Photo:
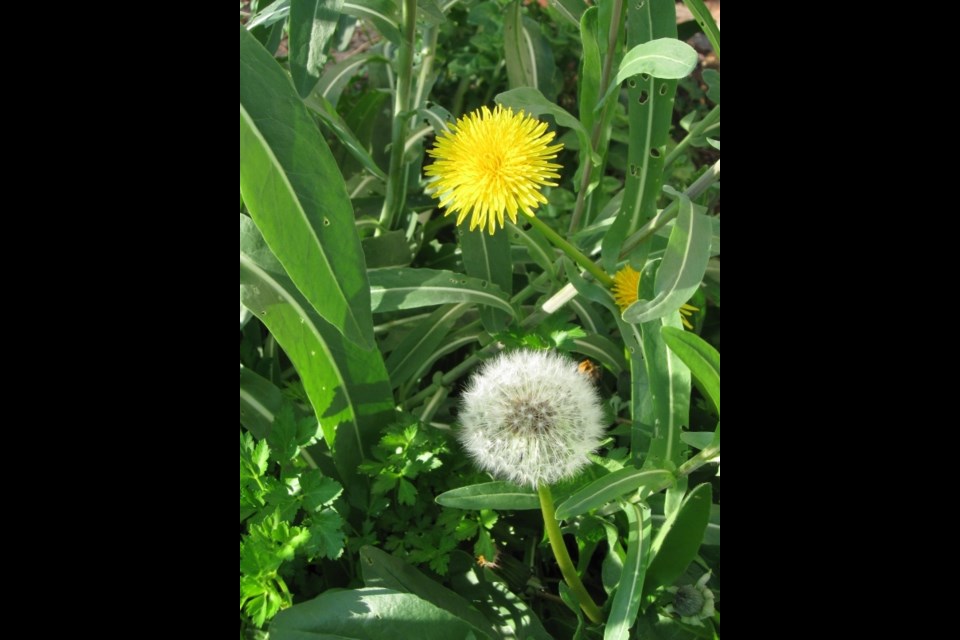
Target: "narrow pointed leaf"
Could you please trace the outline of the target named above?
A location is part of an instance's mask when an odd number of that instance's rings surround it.
[[[672,475],[669,471],[661,470],[641,471],[632,467],[626,467],[594,481],[577,491],[556,508],[557,519],[568,519],[604,505],[620,497],[625,497],[643,487],[653,490],[665,487],[672,482]]]
[[[384,312],[457,302],[469,302],[501,309],[512,316],[516,315],[505,294],[494,283],[450,271],[427,269],[398,269],[396,270],[380,270],[370,272],[371,299],[373,312]]]
[[[645,582],[646,572],[650,549],[650,523],[649,510],[636,504],[627,504],[623,508],[628,520],[627,554],[623,564],[619,584],[613,598],[609,616],[604,631],[604,640],[626,640],[629,636],[629,631],[636,619]]]
[[[490,482],[458,488],[441,494],[435,498],[436,502],[444,506],[471,510],[487,509],[520,510],[540,508],[539,496],[535,491],[504,482]]]
[[[650,322],[668,314],[673,314],[693,296],[703,279],[709,259],[712,231],[712,226],[709,218],[699,213],[689,199],[682,196],[678,217],[672,231],[660,266],[656,275],[654,290],[655,294],[652,300],[638,300],[624,311],[623,317],[626,322],[635,323]]]
[[[465,271],[469,276],[493,283],[508,296],[512,293],[512,282],[513,264],[511,260],[509,238],[507,233],[491,234],[473,232],[458,228],[458,232]],[[480,311],[480,317],[487,332],[492,334],[505,330],[510,321],[511,315],[485,305]]]
[[[720,354],[709,344],[694,333],[669,327],[662,327],[661,332],[663,339],[671,350],[687,365],[699,389],[711,402],[719,417],[720,413]]]
[[[696,555],[704,536],[704,532],[710,519],[712,499],[712,490],[710,484],[701,484],[694,489],[683,502],[678,511],[664,522],[651,546],[651,559],[647,571],[647,579],[644,589],[644,593],[652,593],[658,586],[669,586],[683,573]]]
[[[272,382],[243,366],[240,370],[240,423],[245,427],[258,439],[266,438],[274,421],[276,414],[282,406],[284,399],[281,391]]]

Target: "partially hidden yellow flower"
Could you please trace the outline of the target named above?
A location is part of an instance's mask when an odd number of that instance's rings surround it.
[[[634,269],[630,265],[626,265],[613,276],[614,283],[612,288],[615,300],[621,312],[638,300],[638,294],[640,279],[640,273]],[[679,310],[683,325],[688,329],[692,330],[693,326],[688,319],[695,311],[700,311],[697,307],[684,303]]]
[[[549,201],[540,191],[543,186],[558,186],[550,180],[561,177],[556,171],[561,165],[549,162],[563,148],[562,144],[549,145],[555,134],[547,131],[547,124],[534,118],[498,105],[492,110],[484,107],[461,118],[438,136],[434,146],[427,154],[436,159],[424,172],[435,179],[430,187],[432,197],[439,199],[439,206],[446,208],[444,216],[456,212],[458,226],[470,215],[470,230],[486,228],[491,235],[505,226],[505,214],[516,224],[518,210],[531,217],[539,206]]]

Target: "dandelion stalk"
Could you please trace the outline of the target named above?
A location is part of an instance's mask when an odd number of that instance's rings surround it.
[[[541,483],[538,490],[545,526],[555,558],[567,584],[571,589],[579,602],[582,609],[592,622],[597,623],[602,622],[602,614],[598,606],[586,590],[575,568],[564,543],[559,525],[556,518],[552,495],[549,486]]]
[[[613,285],[613,278],[606,273],[601,267],[563,238],[551,228],[542,221],[535,217],[531,216],[529,220],[533,226],[546,236],[549,241],[559,248],[575,262],[594,276],[599,281],[609,288]]]

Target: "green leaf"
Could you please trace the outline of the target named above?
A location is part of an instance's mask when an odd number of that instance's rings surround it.
[[[279,613],[270,625],[270,640],[304,640],[308,638],[362,638],[366,640],[396,640],[400,637],[422,640],[449,640],[453,638],[468,638],[475,634],[473,628],[466,622],[415,595],[378,588],[366,588],[354,590],[327,591],[315,599],[295,605]]]
[[[300,489],[304,508],[308,513],[316,511],[322,507],[328,506],[341,495],[343,488],[338,482],[325,476],[317,469],[310,469],[302,472],[300,476]]]
[[[522,20],[522,6],[519,0],[515,0],[505,8],[504,25],[504,56],[510,88],[525,87],[538,87],[537,69],[529,34],[525,33]]]
[[[720,30],[708,8],[704,4],[703,0],[684,0],[684,3],[694,17],[697,23],[701,28],[714,49],[718,59],[720,58]]]
[[[631,467],[625,467],[590,483],[573,494],[556,508],[557,519],[568,519],[604,505],[611,501],[643,488],[654,490],[668,486],[672,481],[673,475],[668,471],[663,470],[641,471]]]
[[[586,8],[586,3],[582,0],[549,0],[550,5],[562,16],[571,22],[575,26],[579,24],[582,14]]]
[[[404,478],[399,478],[398,495],[398,503],[402,505],[412,505],[416,503],[417,489],[413,484]]]
[[[405,267],[410,265],[412,258],[411,250],[404,231],[400,230],[385,232],[380,235],[361,239],[362,245],[367,261],[368,269]]]
[[[582,640],[584,636],[585,621],[580,603],[576,596],[564,581],[560,581],[558,587],[561,599],[567,606],[577,617],[577,626],[572,637],[573,640]]]
[[[284,404],[284,399],[281,391],[273,383],[257,374],[248,368],[240,366],[240,423],[259,439],[264,439],[269,432],[277,413]]]
[[[657,587],[670,585],[681,576],[695,556],[699,548],[710,517],[712,498],[711,484],[701,484],[694,489],[683,502],[679,510],[664,522],[652,544],[651,550],[652,558],[647,570],[647,581],[644,587],[644,593],[652,593]]]
[[[276,460],[283,464],[298,454],[298,444],[297,440],[298,430],[297,422],[294,415],[292,406],[287,402],[275,415],[275,419],[267,436],[267,440]]]
[[[654,216],[663,178],[663,164],[672,123],[674,99],[677,81],[654,78],[650,74],[628,80],[628,163],[624,194],[617,216],[602,239],[602,257],[604,269],[613,274],[618,262],[623,241]],[[642,3],[627,2],[627,45],[631,48],[661,38],[675,38],[677,33],[674,0],[648,0]],[[631,256],[631,263],[638,271],[643,267],[650,243],[640,243]],[[615,91],[619,83],[611,83],[611,89]]]
[[[645,582],[646,569],[650,551],[650,523],[649,510],[635,504],[626,504],[623,508],[628,520],[628,531],[627,554],[623,567],[619,584],[614,596],[604,633],[604,640],[625,640],[629,635],[629,631],[635,622]]]
[[[289,32],[288,42],[290,69],[294,85],[302,98],[308,96],[316,84],[327,58],[325,51],[338,22],[343,0],[291,0]]]
[[[451,271],[427,269],[399,269],[374,271],[370,272],[372,310],[379,313],[456,302],[469,302],[493,307],[505,311],[515,318],[516,314],[510,304],[506,295],[493,283]]]
[[[344,522],[338,512],[331,508],[327,508],[322,511],[315,513],[311,516],[309,529],[310,537],[308,551],[311,557],[325,557],[331,559],[336,559],[342,554],[345,540],[343,529]]]
[[[469,276],[493,283],[508,296],[512,293],[512,278],[513,264],[511,260],[508,234],[504,233],[493,235],[467,231],[458,227],[458,232],[465,271]],[[492,334],[505,330],[510,320],[510,315],[487,306],[480,308],[480,317],[487,332]]]
[[[482,509],[515,510],[536,509],[540,508],[539,496],[535,491],[504,482],[491,482],[463,487],[442,493],[435,498],[436,502],[444,506],[465,509]]]
[[[650,322],[669,314],[674,314],[693,296],[703,279],[709,259],[712,231],[710,219],[697,211],[702,208],[693,204],[687,197],[681,196],[679,212],[660,266],[656,275],[653,299],[639,299],[622,312],[624,321],[632,323]]]
[[[718,105],[720,104],[720,73],[713,69],[704,69],[702,73],[703,80],[708,86],[707,96],[710,101]]]
[[[694,333],[670,327],[661,328],[662,338],[667,345],[689,368],[698,387],[703,395],[710,400],[718,416],[720,415],[720,354],[708,343]]]
[[[555,264],[555,249],[537,228],[531,227],[526,229],[507,221],[507,225],[512,235],[512,239],[524,245],[531,259],[539,266],[554,280],[557,275],[557,270]]]
[[[396,4],[390,0],[346,0],[343,4],[342,11],[346,14],[369,21],[374,25],[381,35],[394,44],[399,45],[402,39],[401,33],[397,27],[399,23],[399,15]]]
[[[480,570],[471,556],[459,550],[454,550],[450,555],[450,564],[449,577],[452,588],[463,597],[467,599],[489,620],[494,624],[499,632],[498,637],[528,640],[552,640],[552,636],[547,633],[536,614],[516,595],[508,589],[506,585],[494,578],[494,574],[489,570]]]
[[[387,61],[384,57],[373,52],[368,52],[353,55],[337,63],[327,65],[313,93],[322,97],[335,107],[344,88],[351,79],[367,64],[373,62],[379,62],[386,63]],[[346,2],[343,7],[345,13],[349,13],[347,10],[349,6]]]
[[[698,63],[698,57],[696,51],[689,45],[675,38],[659,38],[638,45],[630,49],[623,57],[615,79],[615,84],[618,85],[629,77],[643,73],[662,79],[680,79],[692,72]]]
[[[385,588],[400,592],[413,594],[461,619],[472,626],[477,635],[484,637],[499,637],[495,629],[488,620],[461,596],[434,581],[409,564],[372,546],[363,546],[360,550],[360,563],[364,582],[367,587]]]
[[[419,322],[413,330],[405,336],[399,345],[393,349],[387,359],[386,364],[392,386],[396,388],[409,381],[422,365],[424,354],[433,352],[445,339],[458,319],[472,307],[467,302],[454,305],[445,305],[434,311],[426,320]]]
[[[334,461],[345,484],[361,482],[355,471],[364,453],[377,440],[381,426],[391,419],[394,403],[383,360],[378,349],[363,350],[347,340],[313,310],[285,273],[265,243],[257,228],[249,218],[240,214],[240,249],[241,301],[265,324],[296,368],[321,427],[334,453]],[[329,442],[329,435],[335,433],[335,442]]]
[[[312,119],[279,65],[245,29],[240,28],[240,184],[243,200],[262,234],[292,280],[317,312],[351,341],[364,348],[373,346],[372,318],[369,312],[369,287],[364,260],[355,226],[353,212],[342,177],[330,152]]]
[[[386,182],[386,175],[383,171],[374,161],[364,146],[357,138],[351,129],[326,98],[321,95],[312,94],[303,101],[310,109],[316,113],[326,127],[330,129],[354,158],[372,174],[382,180]],[[375,266],[368,261],[367,265],[370,269]],[[369,259],[370,253],[364,253]]]
[[[586,131],[591,131],[594,123],[594,109],[598,104],[600,95],[601,57],[600,49],[597,39],[598,13],[597,7],[591,7],[582,13],[580,20],[580,31],[583,48],[583,54],[580,67],[581,79],[579,90],[579,100],[581,121]]]
[[[278,0],[261,9],[245,26],[249,30],[262,26],[266,27],[286,18],[289,14],[290,10],[290,0]]]
[[[616,376],[629,368],[623,354],[623,345],[617,345],[603,335],[592,334],[585,337],[573,339],[573,350],[598,361],[611,370]]]
[[[240,437],[240,476],[241,480],[248,478],[251,479],[260,477],[265,473],[269,462],[269,445],[264,439],[255,444],[252,435],[241,432]]]

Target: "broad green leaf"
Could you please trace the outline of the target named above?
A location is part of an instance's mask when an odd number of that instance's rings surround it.
[[[628,520],[627,556],[624,562],[619,584],[614,596],[604,633],[604,640],[625,640],[629,635],[629,631],[635,622],[644,585],[651,543],[649,510],[636,504],[625,504],[623,508]]]
[[[401,637],[423,640],[449,640],[453,638],[468,638],[475,634],[473,628],[466,622],[415,595],[378,588],[365,588],[352,590],[328,591],[316,598],[296,605],[279,613],[270,624],[270,640],[304,640],[310,638],[384,640],[397,640]]]
[[[684,432],[681,436],[682,441],[696,449],[701,450],[709,446],[714,442],[715,436],[713,432],[706,431],[702,432]]]
[[[714,49],[718,59],[720,58],[720,30],[708,8],[704,4],[703,0],[684,0],[684,3],[691,12],[697,23],[701,28]]]
[[[342,554],[344,549],[345,537],[343,530],[344,522],[338,512],[331,508],[327,508],[311,515],[309,528],[310,538],[306,546],[308,554],[313,557],[321,557],[331,559],[339,558]]]
[[[515,0],[505,8],[504,25],[504,57],[510,89],[521,87],[538,87],[537,68],[530,36],[525,31],[523,26],[522,15],[523,8],[520,0]]]
[[[610,273],[615,272],[624,240],[655,215],[657,200],[661,192],[663,167],[672,119],[676,80],[659,79],[646,74],[631,79],[627,82],[628,108],[628,162],[624,195],[619,212],[602,240],[602,257],[604,269]],[[673,0],[648,0],[642,3],[627,2],[627,46],[633,48],[660,38],[676,38],[675,6]],[[643,267],[650,243],[640,243],[631,256],[631,263],[638,271]],[[614,89],[620,85],[614,82],[610,87]]]
[[[367,587],[387,588],[400,592],[413,594],[437,606],[471,625],[478,636],[497,638],[498,634],[489,621],[464,598],[429,578],[414,567],[399,559],[372,546],[363,546],[360,550],[360,564],[364,582]]]
[[[305,99],[304,103],[317,114],[323,124],[330,129],[354,158],[373,175],[385,181],[386,176],[382,169],[376,164],[366,149],[347,124],[336,111],[331,103],[321,95],[313,94]]]
[[[437,503],[449,507],[474,510],[482,509],[513,510],[540,509],[539,495],[533,490],[504,482],[490,482],[462,487],[442,493],[435,498]]]
[[[435,0],[417,0],[417,17],[430,26],[436,26],[446,22],[446,17],[441,9],[438,5]]]
[[[513,264],[511,260],[509,239],[506,233],[497,234],[492,236],[485,233],[467,231],[458,226],[457,233],[459,237],[465,271],[469,276],[493,283],[508,296],[512,293],[512,280]],[[485,306],[480,309],[480,317],[487,332],[492,334],[505,330],[509,323],[511,316],[499,310]]]
[[[304,509],[309,513],[317,511],[321,508],[332,504],[334,500],[340,496],[343,490],[342,486],[334,480],[325,476],[317,469],[308,469],[300,474],[300,490]]]
[[[551,640],[552,636],[548,634],[537,616],[521,599],[495,578],[491,570],[481,570],[471,556],[459,550],[455,550],[450,553],[449,578],[451,586],[459,595],[468,600],[497,628],[500,638],[524,640]]]
[[[407,382],[421,367],[425,354],[431,353],[444,342],[457,320],[472,307],[467,303],[441,306],[424,321],[419,323],[388,356],[386,364],[392,386],[396,388]]]
[[[708,86],[707,96],[710,101],[718,105],[720,104],[720,73],[713,69],[704,69],[702,73],[703,80]]]
[[[644,593],[651,593],[658,587],[671,585],[686,569],[697,553],[710,517],[712,498],[711,484],[700,484],[686,498],[678,511],[666,520],[658,532],[651,546],[652,559],[647,570],[647,579],[644,589]]]
[[[689,45],[674,38],[659,38],[638,45],[630,49],[624,56],[622,60],[614,82],[618,85],[629,77],[643,73],[662,79],[680,79],[692,72],[698,63],[698,57],[696,51]]]
[[[652,299],[639,299],[623,312],[625,322],[636,323],[650,322],[668,314],[676,314],[680,307],[693,296],[703,279],[709,259],[712,231],[710,219],[695,210],[701,207],[694,205],[687,197],[681,196],[679,212],[660,266],[656,275],[654,290],[655,294]]]
[[[673,474],[664,470],[641,471],[632,467],[625,467],[590,483],[572,495],[557,507],[556,514],[558,519],[568,519],[604,505],[615,499],[626,496],[642,488],[654,491],[667,486],[672,483]]]
[[[343,0],[291,0],[289,35],[288,39],[290,70],[294,85],[302,98],[308,96],[316,84],[327,58],[326,53],[327,44],[337,25]]]
[[[245,367],[240,368],[240,423],[245,427],[258,439],[264,439],[269,432],[277,413],[284,404],[284,399],[281,391],[271,382]]]
[[[701,392],[710,400],[719,417],[720,414],[720,354],[709,344],[694,333],[669,327],[662,327],[661,332],[662,336],[667,345],[687,366],[690,370],[694,380]]]
[[[391,419],[394,403],[383,360],[378,349],[363,350],[345,339],[336,329],[317,314],[285,273],[249,217],[240,214],[240,300],[265,324],[296,368],[327,441],[334,452],[334,461],[345,484],[361,482],[355,471],[367,449],[377,440],[380,428]]]
[[[586,131],[592,131],[594,120],[594,109],[598,103],[600,95],[601,59],[601,53],[597,38],[597,24],[599,11],[597,7],[591,7],[582,13],[580,20],[580,32],[583,49],[580,70],[581,75],[579,91],[580,119]]]
[[[240,28],[240,186],[244,202],[262,234],[287,273],[315,310],[349,340],[365,348],[373,347],[372,317],[369,312],[369,287],[364,260],[354,222],[354,215],[342,177],[320,132],[279,65],[245,29]]]
[[[494,307],[502,310],[515,317],[516,313],[510,304],[506,295],[494,284],[487,281],[450,271],[427,269],[398,269],[370,271],[370,292],[373,311],[378,313],[450,303],[467,302]]]

